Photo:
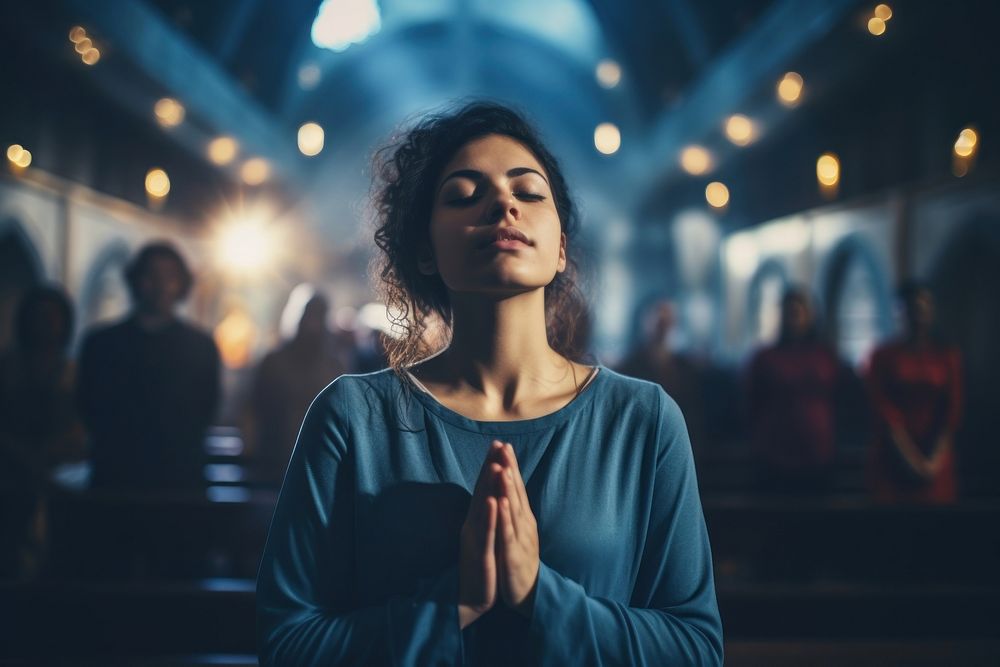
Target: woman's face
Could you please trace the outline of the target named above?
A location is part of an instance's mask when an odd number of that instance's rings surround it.
[[[566,265],[565,240],[547,175],[533,154],[517,141],[506,136],[488,135],[465,144],[445,167],[435,188],[430,223],[430,248],[423,249],[419,267],[426,274],[438,273],[451,292],[513,294],[546,287]]]

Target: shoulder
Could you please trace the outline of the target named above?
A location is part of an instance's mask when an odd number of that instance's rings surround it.
[[[605,367],[601,367],[600,374],[604,375],[604,382],[594,387],[602,394],[597,397],[603,406],[610,410],[617,409],[623,414],[642,416],[649,419],[668,417],[675,418],[680,416],[680,410],[675,400],[657,383],[628,376]]]
[[[401,383],[390,368],[378,371],[361,374],[344,374],[339,376],[319,393],[313,403],[316,409],[342,411],[369,411],[373,405],[384,402],[398,396],[402,389]]]

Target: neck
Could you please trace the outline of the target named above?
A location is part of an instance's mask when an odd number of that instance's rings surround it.
[[[451,343],[442,356],[442,363],[451,378],[489,396],[502,396],[505,403],[513,401],[520,390],[540,382],[548,382],[571,369],[569,362],[549,346],[547,338],[544,307],[544,292],[541,288],[513,296],[484,299],[480,296],[470,297],[460,294],[452,294],[453,334]]]

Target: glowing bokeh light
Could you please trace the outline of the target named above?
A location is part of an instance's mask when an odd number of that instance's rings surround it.
[[[209,160],[214,164],[221,166],[229,165],[235,158],[238,152],[238,143],[232,137],[224,136],[220,136],[210,141],[207,147],[207,155]]]
[[[595,75],[598,82],[603,88],[610,89],[616,87],[620,82],[622,74],[621,66],[615,60],[609,59],[604,59],[599,62],[595,70]]]
[[[147,172],[145,180],[145,187],[146,191],[151,197],[159,199],[164,197],[170,192],[170,181],[168,175],[163,169],[157,168],[152,168]]]
[[[86,37],[84,37],[79,40],[75,42],[74,41],[76,53],[82,54],[93,46],[92,40]]]
[[[100,51],[96,48],[92,47],[83,53],[81,57],[82,62],[87,65],[91,66],[97,63],[100,59],[101,55]]]
[[[16,167],[23,169],[29,166],[32,160],[32,156],[30,152],[22,146],[18,144],[10,145],[5,153],[9,161]]]
[[[821,185],[829,187],[837,185],[840,177],[840,165],[839,160],[835,154],[831,153],[825,153],[818,158],[816,165],[816,171],[817,179]]]
[[[968,127],[962,129],[954,145],[954,150],[955,154],[961,157],[970,157],[976,151],[978,142],[978,136],[974,129]]]
[[[708,150],[700,146],[692,145],[683,149],[680,155],[680,163],[682,168],[688,173],[692,175],[700,175],[704,174],[710,170],[712,166],[712,157]]]
[[[262,220],[254,218],[231,221],[223,226],[218,234],[217,251],[218,260],[225,269],[235,273],[245,273],[259,270],[267,266],[272,258],[273,239],[268,226]]]
[[[325,0],[320,6],[311,30],[312,41],[317,47],[330,49],[338,52],[343,51],[353,44],[361,43],[381,29],[380,12],[376,0]]]
[[[185,115],[185,108],[176,100],[172,98],[161,98],[154,106],[154,113],[158,122],[161,126],[169,128],[174,127],[183,122]]]
[[[753,141],[755,134],[755,127],[753,121],[744,115],[738,114],[728,117],[725,127],[725,132],[728,139],[737,146],[745,146]]]
[[[885,22],[889,21],[893,17],[892,9],[886,4],[880,4],[875,7],[874,12],[874,16]]]
[[[722,182],[711,182],[706,187],[705,194],[707,202],[714,208],[723,208],[729,203],[730,194],[728,189]]]
[[[621,137],[620,132],[617,126],[611,123],[601,123],[595,128],[594,135],[594,143],[597,150],[602,154],[609,155],[616,153],[619,149],[621,145]]]
[[[314,122],[307,122],[299,127],[297,141],[300,152],[304,155],[312,157],[319,154],[324,149],[325,134],[323,128],[318,124]]]
[[[804,86],[803,78],[797,72],[788,72],[782,77],[777,86],[777,93],[780,102],[786,106],[795,106],[800,101]]]
[[[271,171],[270,164],[262,158],[252,158],[245,161],[240,169],[240,176],[246,185],[256,186],[262,184],[270,177]]]
[[[884,20],[876,16],[869,19],[867,26],[868,31],[875,36],[880,36],[884,34],[886,30],[886,25]]]
[[[253,344],[256,337],[256,325],[243,307],[237,307],[232,309],[214,329],[213,336],[219,350],[220,356],[226,367],[236,369],[246,366],[250,361]]]

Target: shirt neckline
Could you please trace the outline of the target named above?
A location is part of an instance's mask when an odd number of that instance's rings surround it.
[[[590,401],[595,393],[595,386],[603,382],[608,372],[602,365],[596,364],[591,374],[591,379],[572,400],[560,408],[548,414],[527,419],[502,421],[485,421],[475,420],[447,407],[425,390],[419,389],[413,392],[426,410],[446,422],[472,432],[501,435],[523,434],[547,429],[566,421]]]

